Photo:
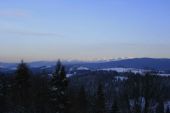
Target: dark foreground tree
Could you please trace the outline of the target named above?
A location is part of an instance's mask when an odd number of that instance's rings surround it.
[[[66,94],[68,82],[67,80],[64,66],[62,65],[60,61],[58,61],[55,72],[52,76],[50,84],[50,99],[52,108],[52,112],[57,113],[66,113],[67,111],[67,107],[68,101],[67,94]]]
[[[77,97],[77,113],[87,113],[87,99],[84,87],[82,86],[80,89],[80,90]]]
[[[105,98],[103,88],[101,84],[100,83],[97,90],[96,101],[95,105],[97,106],[95,106],[96,112],[97,113],[105,113]]]
[[[170,113],[169,105],[168,107],[167,105],[166,113]]]
[[[6,96],[7,90],[6,83],[4,75],[1,75],[0,73],[0,113],[2,113],[6,111],[7,104],[7,100]]]
[[[159,101],[158,105],[156,109],[156,113],[164,113],[164,105],[163,101]]]
[[[32,108],[34,112],[32,113],[46,113],[50,112],[49,109],[50,109],[48,92],[49,91],[48,86],[49,81],[48,80],[48,75],[44,74],[40,75],[39,74],[37,75],[32,77],[31,82],[32,80],[32,93],[33,91],[32,97],[33,105],[32,103]]]
[[[112,105],[112,108],[111,113],[120,113],[120,111],[116,100],[115,100]]]
[[[16,71],[16,75],[14,79],[13,90],[14,95],[13,93],[14,104],[16,105],[16,108],[14,109],[18,109],[22,111],[20,112],[25,112],[27,113],[29,108],[27,107],[29,107],[30,99],[30,83],[29,78],[30,80],[30,72],[28,67],[22,60],[21,62],[18,66]]]
[[[144,113],[149,113],[150,102],[154,95],[155,95],[155,90],[154,92],[155,88],[154,90],[155,86],[154,75],[150,74],[151,73],[146,73],[143,79],[143,93],[145,101],[144,108]]]

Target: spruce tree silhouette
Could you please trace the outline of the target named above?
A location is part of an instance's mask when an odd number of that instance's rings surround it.
[[[19,64],[17,68],[16,73],[14,84],[14,93],[16,106],[17,105],[21,108],[19,109],[23,109],[25,113],[28,109],[28,105],[30,100],[30,91],[29,93],[30,83],[29,79],[30,77],[30,72],[28,66],[24,63],[23,59],[20,64]]]
[[[66,92],[68,83],[66,76],[65,69],[63,65],[62,65],[60,61],[59,60],[56,66],[55,72],[52,76],[50,83],[51,87],[50,85],[50,99],[53,111],[51,112],[58,113],[66,113],[67,109],[67,107],[68,101]]]
[[[120,113],[118,106],[117,101],[115,100],[112,105],[112,109],[111,113]]]
[[[96,107],[95,110],[96,108],[96,113],[105,113],[105,98],[103,89],[102,84],[99,83],[98,90],[97,88],[96,102]]]
[[[87,99],[85,90],[84,86],[81,86],[80,90],[77,97],[77,113],[87,113]]]

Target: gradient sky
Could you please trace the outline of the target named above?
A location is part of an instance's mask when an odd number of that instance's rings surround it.
[[[170,0],[1,0],[0,3],[0,61],[19,61],[23,59],[27,61],[44,60],[69,59],[85,60],[108,59],[123,57],[139,57],[170,58]]]

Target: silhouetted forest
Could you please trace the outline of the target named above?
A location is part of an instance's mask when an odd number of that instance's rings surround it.
[[[41,72],[37,73],[32,73],[27,65],[22,61],[18,66],[16,72],[11,74],[0,73],[0,113],[170,113],[169,107],[170,95],[170,77],[162,77],[152,73],[146,73],[145,75],[135,74],[130,72],[126,73],[119,73],[112,71],[85,71],[79,72],[75,75],[67,78],[66,75],[67,71],[60,61],[57,62],[55,69],[51,75],[47,74],[45,70]]]

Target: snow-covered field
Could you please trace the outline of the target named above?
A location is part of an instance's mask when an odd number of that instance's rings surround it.
[[[158,74],[158,75],[167,77],[170,76],[170,74]]]
[[[103,68],[105,69],[101,69],[99,70],[110,71],[116,71],[120,73],[125,72],[130,72],[142,74],[146,72],[149,72],[150,70],[139,69],[131,68]]]
[[[143,75],[144,74],[148,72],[151,72],[152,70],[136,69],[134,68],[103,68],[105,69],[100,69],[98,70],[109,71],[115,71],[119,73],[130,72],[137,74],[138,73]],[[167,77],[170,76],[169,72],[168,74],[166,73],[158,73],[159,76],[163,76]]]
[[[129,79],[127,78],[129,77],[118,76],[114,77],[117,79],[115,80],[121,80],[121,81]]]
[[[66,74],[66,77],[70,77],[74,75],[75,74]]]
[[[81,66],[82,67],[78,67],[77,70],[91,70],[89,68]]]

